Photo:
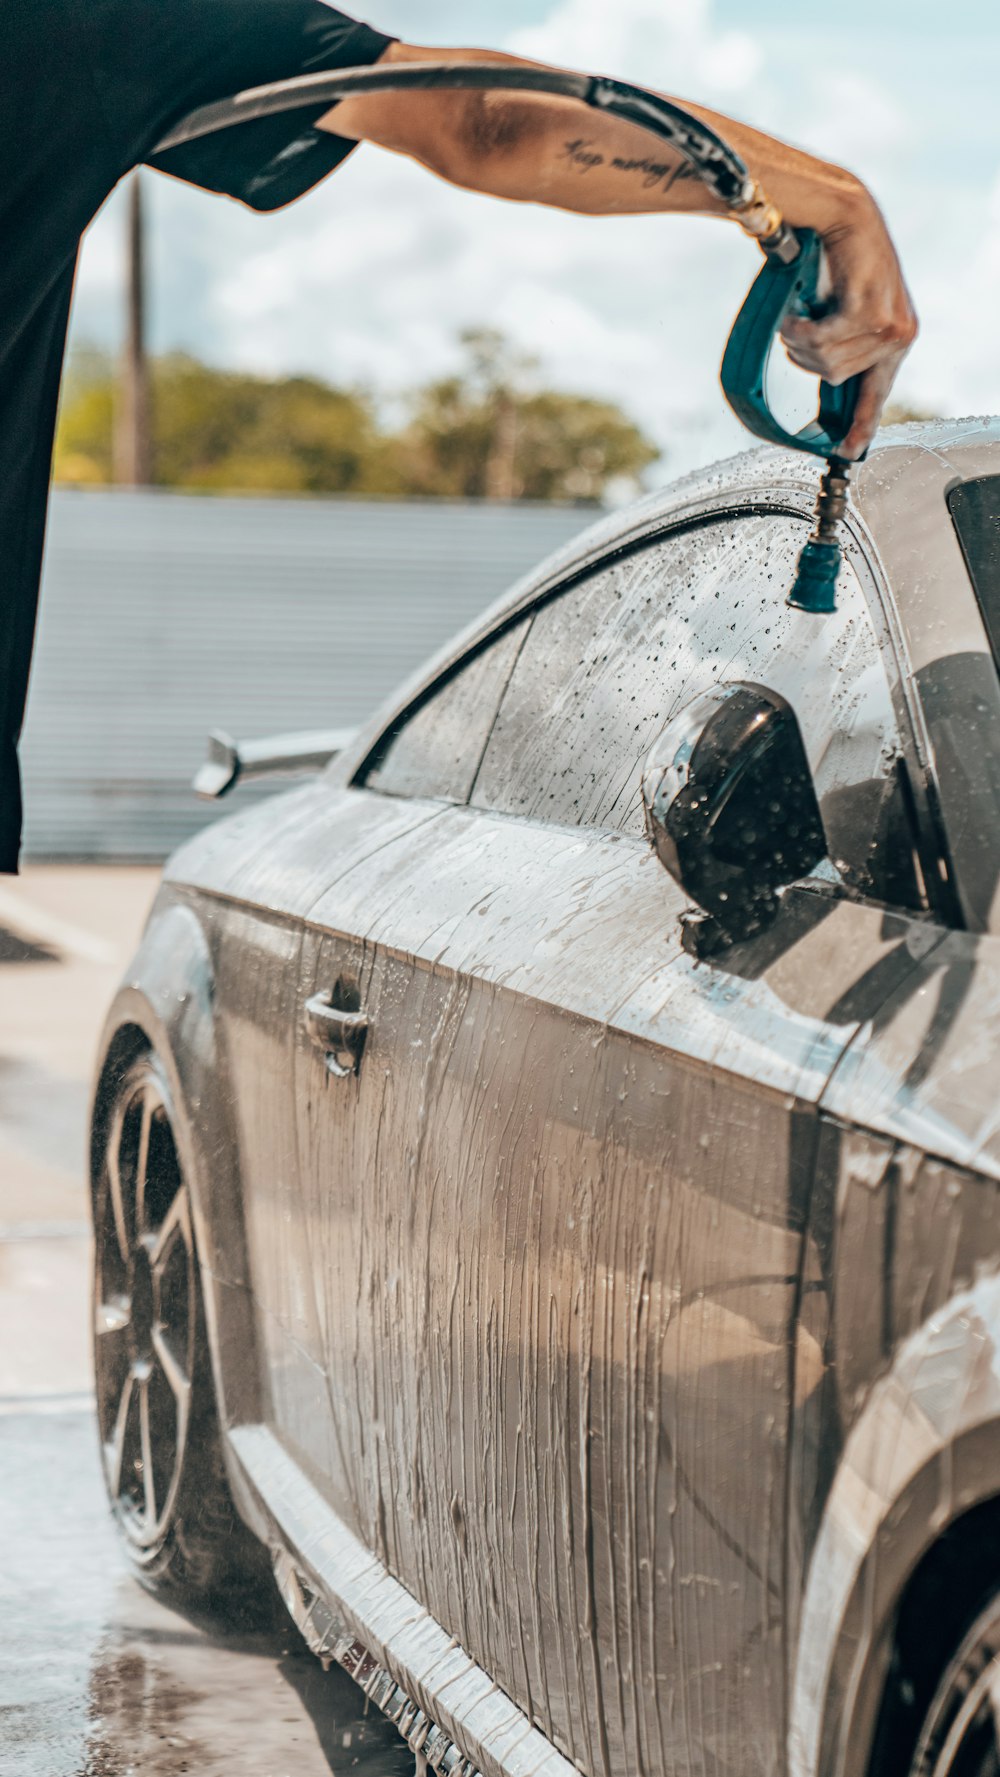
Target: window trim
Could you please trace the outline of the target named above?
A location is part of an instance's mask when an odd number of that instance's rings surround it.
[[[987,483],[1000,490],[1000,473],[994,472],[954,481],[946,490],[945,501],[949,517],[960,545],[968,577],[987,636],[996,673],[1000,676],[1000,598],[991,598],[990,594],[992,590],[982,564],[972,547],[973,540],[961,508],[962,499],[968,497],[970,490],[977,489]]]

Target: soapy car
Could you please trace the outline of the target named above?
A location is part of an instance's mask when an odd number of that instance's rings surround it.
[[[784,602],[816,496],[805,457],[762,447],[602,520],[433,661],[361,734],[237,747],[217,738],[200,787],[218,795],[242,775],[309,765],[308,781],[212,826],[174,855],[102,1040],[92,1123],[97,1403],[109,1498],[135,1572],[170,1598],[226,1608],[273,1579],[309,1644],[353,1673],[434,1770],[501,1776],[979,1774],[996,1769],[995,1662],[1000,1654],[1000,424],[971,421],[887,432],[858,474],[835,613],[821,618]]]

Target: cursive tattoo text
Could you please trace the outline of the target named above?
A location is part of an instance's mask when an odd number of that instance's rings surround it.
[[[565,142],[563,158],[582,176],[606,166],[611,172],[640,178],[643,190],[652,191],[658,188],[668,191],[678,182],[698,178],[697,169],[682,156],[664,161],[648,156],[638,158],[614,157],[610,160],[587,139],[579,138]]]

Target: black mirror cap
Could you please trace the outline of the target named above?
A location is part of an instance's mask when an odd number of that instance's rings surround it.
[[[642,776],[647,834],[665,868],[713,922],[712,948],[753,936],[772,922],[777,912],[777,892],[810,872],[828,852],[823,824],[799,726],[792,707],[777,692],[753,683],[737,682],[718,686],[696,698],[668,723],[651,751]]]

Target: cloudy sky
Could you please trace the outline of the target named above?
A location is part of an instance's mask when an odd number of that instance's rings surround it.
[[[758,267],[759,254],[733,227],[700,219],[583,220],[461,194],[395,158],[363,148],[342,172],[295,207],[266,219],[151,174],[147,179],[152,229],[151,322],[154,349],[186,348],[219,365],[314,372],[335,382],[366,382],[388,397],[453,362],[456,331],[483,322],[503,329],[562,386],[614,397],[665,447],[662,476],[738,447],[742,437],[718,390],[718,364],[729,326]],[[923,333],[903,373],[898,393],[912,404],[954,415],[1000,409],[1000,136],[995,127],[1000,14],[996,0],[839,0],[825,7],[798,0],[376,0],[358,1],[363,17],[414,42],[486,45],[621,76],[702,101],[853,168],[873,188],[896,236],[922,321]],[[113,345],[120,329],[121,205],[114,198],[91,229],[82,259],[74,337]]]

